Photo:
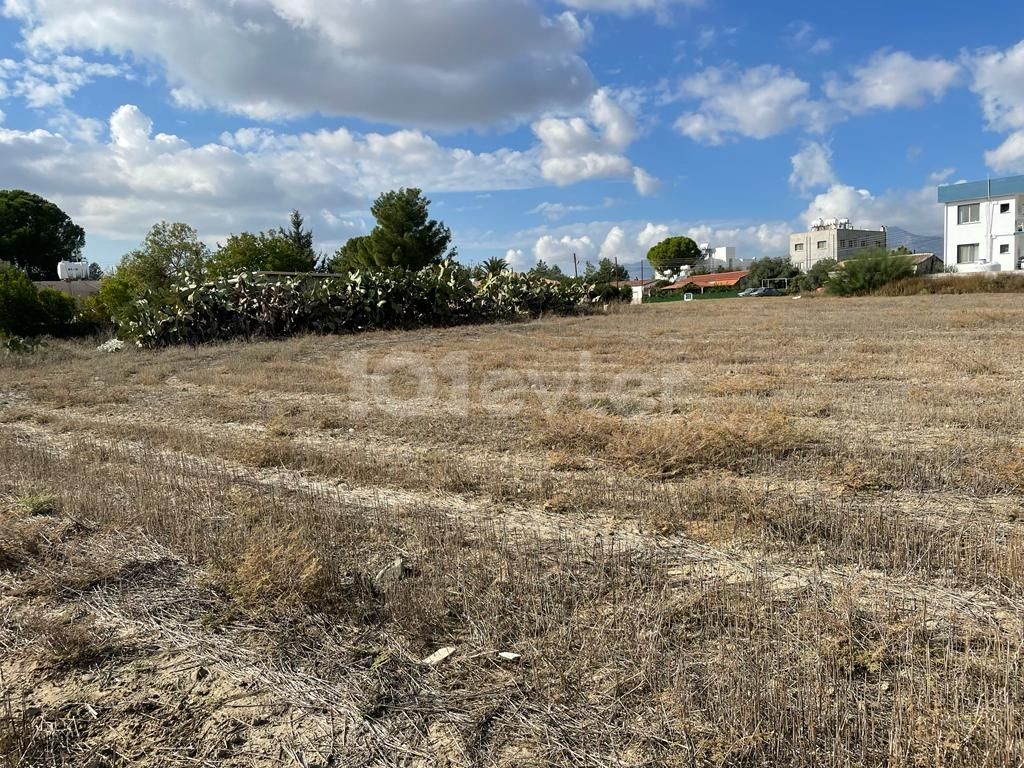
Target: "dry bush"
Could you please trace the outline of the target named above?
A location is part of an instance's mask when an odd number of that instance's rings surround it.
[[[620,466],[643,476],[662,478],[672,478],[703,469],[722,469],[740,472],[750,469],[767,460],[779,460],[808,447],[812,441],[811,435],[792,418],[776,412],[733,411],[712,415],[697,411],[685,419],[666,421],[652,421],[630,424],[628,428],[614,433],[605,453]]]
[[[975,275],[947,275],[936,277],[916,277],[892,282],[876,290],[876,296],[910,296],[935,294],[946,295],[988,293],[1024,293],[1024,278],[1018,275],[1002,274],[990,275],[979,274]]]
[[[663,535],[671,535],[683,532],[698,540],[709,541],[724,539],[746,527],[766,500],[769,489],[752,487],[738,475],[725,471],[705,471],[693,477],[682,479],[673,485],[672,494],[657,504],[646,505],[640,514],[641,529]]]
[[[223,575],[223,581],[229,593],[246,609],[258,614],[293,613],[329,602],[331,582],[316,551],[305,542],[300,534],[293,530],[254,530],[250,538],[251,542],[230,571]]]

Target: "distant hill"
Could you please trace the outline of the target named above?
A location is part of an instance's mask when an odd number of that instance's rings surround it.
[[[903,245],[914,252],[931,252],[942,258],[944,251],[944,241],[942,235],[916,235],[898,227],[887,227],[887,246],[891,249],[896,249]]]

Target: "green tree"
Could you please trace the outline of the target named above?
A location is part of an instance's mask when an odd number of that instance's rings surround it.
[[[326,267],[328,272],[340,274],[359,269],[371,268],[374,264],[369,250],[370,242],[370,236],[359,236],[350,239],[343,244],[327,262]]]
[[[39,300],[37,290],[28,276],[22,269],[9,265],[0,265],[0,335],[30,336],[37,333],[40,325],[45,319],[45,312]]]
[[[104,271],[98,263],[94,262],[89,264],[89,279],[95,281],[100,280],[104,275]]]
[[[828,284],[830,278],[830,274],[837,269],[838,262],[834,259],[822,259],[814,264],[807,272],[799,276],[796,283],[798,290],[806,292],[812,292]]]
[[[629,272],[625,267],[617,264],[610,258],[601,258],[596,267],[588,263],[585,273],[586,280],[600,284],[617,282],[629,280]]]
[[[750,273],[746,279],[748,284],[753,287],[760,287],[765,279],[793,278],[800,275],[800,271],[787,256],[782,257],[766,257],[752,261],[750,267]]]
[[[278,271],[290,271],[309,272],[315,269],[318,258],[313,246],[313,231],[304,229],[304,219],[298,210],[293,210],[290,217],[290,225],[289,229],[280,228],[277,233],[290,243],[295,255],[294,268]]]
[[[549,265],[543,260],[538,260],[536,264],[528,271],[529,275],[536,277],[553,280],[564,281],[568,279],[561,269],[556,265]]]
[[[866,295],[893,281],[911,277],[916,273],[913,259],[906,255],[891,253],[883,248],[872,248],[861,252],[854,258],[842,262],[828,285],[829,293],[841,296]]]
[[[294,240],[278,230],[256,234],[245,232],[230,236],[224,244],[218,246],[217,250],[207,262],[206,273],[212,277],[232,277],[245,272],[267,271],[290,272],[310,272],[314,265],[310,260],[309,251],[298,249]]]
[[[101,281],[100,300],[114,319],[121,323],[132,315],[134,305],[148,290],[161,299],[168,301],[173,299],[173,286],[187,276],[202,275],[210,256],[209,248],[200,240],[197,231],[188,224],[161,222],[150,230],[141,246],[123,257],[113,275]]]
[[[376,226],[371,233],[365,249],[366,259],[370,262],[367,266],[379,268],[396,267],[417,270],[442,260],[445,256],[452,238],[450,230],[443,223],[429,218],[429,201],[417,187],[383,193],[373,204],[371,211],[376,220]]]
[[[678,236],[666,239],[651,248],[647,255],[647,259],[658,273],[670,275],[678,273],[683,267],[696,265],[703,259],[703,255],[697,243],[689,237]]]
[[[0,190],[0,260],[7,261],[24,270],[33,280],[56,280],[58,261],[78,261],[85,242],[85,234],[83,229],[77,225],[55,204],[37,195],[21,190]]]
[[[496,276],[508,271],[510,267],[506,259],[499,257],[492,257],[479,264],[481,275],[485,277]]]

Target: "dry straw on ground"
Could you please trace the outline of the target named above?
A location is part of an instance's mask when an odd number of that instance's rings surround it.
[[[812,301],[758,300],[667,305],[537,323],[108,355],[57,343],[34,357],[0,364],[0,766],[106,765],[585,766],[1007,766],[1024,762],[1024,510],[1024,411],[1016,405],[1024,367],[1024,308],[1010,295]],[[352,360],[365,361],[374,399],[353,388]],[[456,650],[438,663],[423,663],[443,647]]]

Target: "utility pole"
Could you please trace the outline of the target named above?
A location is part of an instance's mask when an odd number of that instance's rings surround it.
[[[578,262],[576,253],[574,251],[573,255],[574,267],[574,277],[578,280]]]

